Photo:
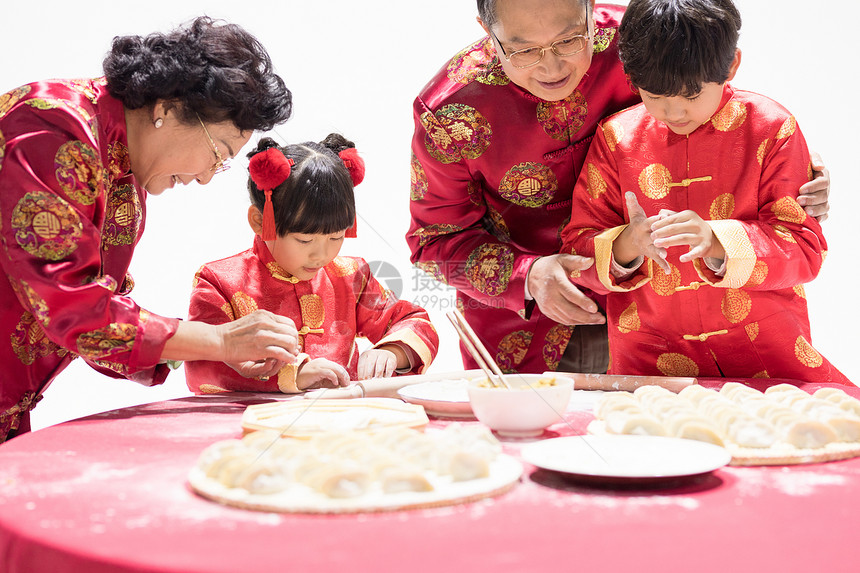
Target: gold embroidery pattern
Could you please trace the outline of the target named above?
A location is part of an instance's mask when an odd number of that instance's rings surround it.
[[[510,230],[501,213],[490,205],[487,205],[487,217],[490,227],[489,232],[499,240],[503,242],[511,242]]]
[[[308,294],[300,297],[299,302],[304,325],[311,329],[318,329],[322,327],[325,319],[325,311],[322,299],[318,294]]]
[[[779,238],[789,243],[796,244],[796,241],[792,234],[790,230],[784,226],[780,225],[774,225],[773,228]]]
[[[47,338],[43,329],[30,312],[24,312],[20,320],[10,338],[13,351],[22,363],[29,366],[34,363],[36,359],[55,353],[60,357],[65,356],[68,352]]]
[[[130,294],[134,288],[135,284],[133,277],[130,273],[126,273],[121,284],[117,294],[124,296]]]
[[[793,290],[797,296],[805,300],[806,300],[807,296],[806,298],[805,287],[802,285],[797,285],[793,287]]]
[[[100,360],[93,360],[94,363],[102,367],[125,376],[127,376],[130,372],[129,366],[122,364],[108,361]]]
[[[435,224],[417,229],[411,235],[419,239],[419,246],[423,247],[432,239],[436,237],[461,231],[462,227],[451,224]]]
[[[108,144],[108,159],[107,166],[108,176],[111,183],[125,176],[131,169],[129,153],[127,147],[119,141]]]
[[[797,128],[796,120],[794,116],[790,116],[783,124],[780,128],[776,136],[776,139],[783,139],[789,137],[794,134]]]
[[[676,289],[681,285],[681,273],[679,269],[670,263],[671,274],[667,275],[659,268],[654,272],[650,283],[651,287],[655,293],[661,296],[670,296],[674,294]]]
[[[672,181],[672,176],[668,169],[664,166],[660,164],[651,164],[644,169],[640,174],[638,180],[640,189],[646,197],[657,200],[665,197],[669,192]]]
[[[103,244],[112,246],[133,245],[137,238],[142,218],[142,209],[137,191],[132,185],[126,184],[117,186],[110,194],[106,210],[106,217],[103,229]]]
[[[31,86],[25,85],[14,89],[4,94],[0,95],[0,119],[17,103],[31,91]]]
[[[231,304],[234,316],[238,319],[248,315],[259,309],[255,300],[248,294],[240,291],[234,294],[231,298]]]
[[[506,290],[512,273],[514,256],[509,246],[498,244],[483,244],[474,249],[467,259],[464,270],[465,275],[473,287],[481,293],[491,296],[497,296]]]
[[[426,262],[418,262],[413,265],[434,278],[438,281],[447,284],[446,278],[437,262],[431,261]]]
[[[227,390],[221,387],[215,385],[209,384],[201,384],[198,389],[202,394],[214,394],[223,392],[227,392]]]
[[[236,319],[235,315],[233,311],[233,307],[230,302],[225,302],[221,307],[222,312],[227,316],[230,321],[232,321]]]
[[[769,270],[767,264],[763,261],[757,261],[749,278],[747,284],[751,286],[757,286],[763,284],[767,277]]]
[[[752,308],[752,301],[750,296],[747,292],[737,289],[727,289],[721,302],[721,310],[724,317],[732,323],[737,324],[743,321],[749,314]]]
[[[752,376],[752,378],[770,378],[770,376],[766,369],[762,371],[757,373]]]
[[[475,205],[479,206],[483,204],[482,194],[482,190],[480,184],[475,181],[469,181],[467,184],[467,193],[471,202]]]
[[[699,373],[699,369],[696,363],[691,359],[681,354],[675,353],[664,353],[658,357],[656,365],[659,370],[666,376],[696,377]]]
[[[759,146],[756,155],[757,161],[760,166],[763,165],[764,159],[769,152],[772,146],[772,143],[770,139],[765,139]]]
[[[583,127],[588,111],[587,101],[579,90],[575,90],[571,95],[564,99],[558,101],[548,102],[541,101],[537,106],[537,118],[547,135],[556,140],[563,141],[569,141]]]
[[[709,216],[711,220],[720,220],[731,219],[735,206],[734,196],[730,193],[724,193],[715,198],[709,209]]]
[[[744,326],[744,328],[751,342],[757,339],[759,332],[759,325],[756,321],[748,324]]]
[[[106,327],[78,335],[76,342],[78,354],[91,360],[103,360],[132,350],[138,328],[134,324],[122,323],[111,323]]]
[[[8,277],[11,285],[13,289],[18,295],[26,300],[31,311],[36,319],[42,326],[47,327],[50,322],[49,309],[46,302],[42,298],[28,283],[22,280],[16,280],[12,277]]]
[[[609,148],[612,152],[615,152],[617,146],[623,139],[625,134],[623,126],[618,122],[610,120],[603,125],[603,134]]]
[[[108,275],[97,277],[92,282],[96,285],[100,286],[111,292],[116,292],[118,288],[118,284],[116,280],[112,277]]]
[[[33,256],[54,261],[62,259],[76,250],[82,231],[82,225],[77,213],[65,200],[51,193],[36,191],[24,195],[13,210],[11,224],[12,228],[16,229],[15,238],[19,245]]]
[[[2,130],[0,130],[0,169],[2,169],[3,160],[5,155],[5,138],[3,134]]]
[[[712,117],[711,121],[716,130],[726,132],[730,132],[742,126],[746,119],[747,115],[747,109],[744,103],[736,101],[730,101]]]
[[[558,324],[552,327],[547,334],[542,351],[543,359],[548,370],[556,370],[570,339],[575,326]]]
[[[772,204],[771,209],[778,220],[791,223],[801,224],[806,220],[807,214],[794,198],[786,196],[781,198]]]
[[[411,183],[410,200],[413,201],[419,201],[423,199],[428,189],[428,181],[423,167],[414,152],[411,154],[410,169],[410,179]]]
[[[597,199],[599,196],[607,191],[608,185],[601,175],[600,170],[591,163],[587,163],[587,172],[586,189],[589,195],[593,199]]]
[[[515,369],[522,361],[526,354],[533,337],[533,333],[522,330],[511,333],[507,335],[499,342],[498,349],[496,356],[496,361],[503,372],[508,373],[515,371]]]
[[[94,81],[91,79],[81,79],[57,80],[59,84],[63,85],[84,96],[92,103],[95,104],[99,101],[94,86],[98,84],[102,85],[106,85],[106,81],[104,78],[100,78]]]
[[[462,159],[475,159],[481,156],[489,146],[492,134],[492,129],[489,123],[476,109],[464,104],[449,104],[439,109],[434,115],[426,111],[420,118],[426,131],[425,140],[425,146],[431,157],[444,164],[456,162]]]
[[[18,429],[22,415],[34,408],[38,402],[42,399],[42,395],[37,395],[32,390],[24,393],[18,403],[14,406],[8,409],[0,415],[0,442],[4,441],[9,431]]]
[[[447,68],[447,77],[452,81],[464,84],[474,81],[488,85],[507,85],[510,81],[504,72],[496,56],[489,37],[486,37],[465,48],[453,57]]]
[[[531,162],[526,162],[513,166],[502,179],[499,188],[500,195],[506,200],[523,207],[540,207],[551,201],[558,189],[558,181],[551,169],[539,163]]]
[[[616,32],[616,28],[596,28],[593,41],[593,53],[596,54],[605,51],[611,44],[614,39]]]
[[[799,336],[796,340],[794,346],[795,356],[801,364],[810,368],[816,368],[821,366],[824,362],[823,358],[820,354],[803,336]]]
[[[66,108],[73,111],[79,115],[87,122],[94,139],[98,139],[98,120],[94,117],[84,108],[79,105],[75,102],[69,100],[52,98],[34,98],[23,102],[33,108],[41,110],[48,110]]]
[[[84,205],[92,205],[97,197],[105,192],[105,171],[101,164],[101,160],[95,149],[81,141],[69,141],[60,146],[56,154],[54,161],[56,177],[60,188],[73,200]]]
[[[617,326],[619,331],[624,334],[637,331],[641,328],[641,321],[638,312],[638,307],[636,302],[632,302],[621,314],[619,317]]]
[[[346,257],[341,257],[339,256],[334,259],[330,265],[329,268],[336,277],[343,277],[350,276],[358,271],[358,262],[354,259]]]

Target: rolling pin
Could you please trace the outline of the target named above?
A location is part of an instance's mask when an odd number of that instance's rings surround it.
[[[564,376],[574,379],[574,390],[632,391],[641,386],[652,385],[660,386],[675,393],[680,392],[683,388],[697,383],[697,379],[692,377],[637,376],[631,375],[618,375],[590,374],[563,372],[544,372],[544,376]]]
[[[480,369],[463,371],[420,375],[395,376],[388,378],[376,378],[359,381],[345,388],[311,390],[303,395],[307,399],[323,398],[330,399],[342,398],[346,399],[368,397],[386,397],[399,398],[397,391],[405,386],[420,383],[447,380],[455,380],[465,378],[472,378],[485,375]]]

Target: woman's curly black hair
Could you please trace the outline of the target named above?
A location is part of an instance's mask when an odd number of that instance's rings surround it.
[[[354,143],[338,133],[331,133],[320,143],[312,142],[280,146],[272,138],[263,137],[254,150],[247,154],[248,158],[275,146],[289,159],[293,159],[294,163],[290,177],[273,190],[272,197],[277,235],[282,236],[288,233],[319,234],[337,233],[351,227],[355,220],[356,213],[352,179],[339,154],[343,150],[356,147]],[[251,202],[262,212],[264,208],[265,196],[249,176],[248,187]]]
[[[102,63],[109,92],[131,110],[153,105],[158,99],[175,103],[181,122],[196,123],[195,113],[206,122],[230,121],[242,131],[253,130],[266,131],[287,120],[292,112],[291,94],[280,77],[274,73],[270,57],[258,40],[240,26],[202,16],[168,33],[155,33],[144,36],[123,36],[114,38],[111,50]]]

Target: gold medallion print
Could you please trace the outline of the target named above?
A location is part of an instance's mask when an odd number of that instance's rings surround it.
[[[475,205],[480,206],[484,204],[482,196],[482,190],[481,186],[478,182],[470,180],[467,184],[467,193],[471,202]]]
[[[587,163],[587,173],[586,190],[591,198],[596,199],[602,194],[606,192],[608,188],[606,181],[603,178],[598,168],[591,163]]]
[[[624,129],[622,125],[616,121],[610,120],[603,125],[603,134],[609,148],[612,152],[615,152],[617,146],[622,140],[624,136]]]
[[[691,359],[679,353],[665,353],[658,356],[656,364],[657,368],[666,376],[695,377],[699,375],[699,369],[696,363]]]
[[[821,366],[824,362],[823,358],[820,354],[803,336],[799,336],[795,342],[794,348],[796,357],[801,364],[810,368],[816,368]]]
[[[558,188],[558,181],[551,169],[539,163],[531,162],[526,162],[513,166],[502,179],[499,188],[500,195],[509,202],[526,207],[539,207],[551,201]]]
[[[511,242],[510,230],[501,213],[490,205],[487,205],[487,213],[486,217],[489,223],[489,232],[499,240],[503,242]]]
[[[712,203],[709,210],[709,216],[711,220],[720,220],[731,219],[735,206],[734,196],[730,193],[725,193],[716,197]]]
[[[228,318],[231,321],[235,320],[236,318],[234,313],[232,303],[226,302],[221,306],[221,310]]]
[[[807,214],[794,198],[786,196],[781,198],[772,204],[771,209],[777,218],[781,221],[798,224],[802,223],[806,220]]]
[[[672,176],[667,167],[660,164],[651,164],[644,169],[640,174],[638,180],[639,186],[644,195],[651,199],[655,200],[664,198],[669,192],[672,181]]]
[[[570,96],[558,101],[549,102],[541,101],[537,106],[537,118],[547,135],[556,140],[563,141],[570,141],[577,132],[583,127],[588,111],[587,101],[579,90],[575,90]]]
[[[556,370],[566,348],[575,326],[557,324],[550,329],[546,336],[542,352],[545,364],[548,370]]]
[[[31,365],[39,358],[55,353],[59,356],[64,356],[69,352],[49,340],[39,323],[30,312],[24,312],[10,338],[11,346],[14,353],[24,365]]]
[[[452,163],[465,159],[475,159],[481,156],[489,146],[492,134],[492,129],[488,121],[476,109],[464,104],[448,104],[437,111],[435,115],[427,112],[421,115],[421,121],[426,131],[425,140],[425,146],[431,157],[444,164]]]
[[[744,103],[736,101],[730,101],[712,117],[711,121],[716,130],[727,132],[732,131],[742,126],[747,116],[747,109]]]
[[[358,271],[358,262],[354,259],[349,257],[339,256],[332,261],[330,268],[335,277],[346,277],[352,275]]]
[[[497,58],[489,38],[487,37],[469,46],[454,56],[447,67],[447,76],[450,80],[458,83],[467,84],[474,80],[487,85],[507,85],[510,81],[504,72]]]
[[[752,308],[752,300],[749,294],[743,290],[735,289],[727,289],[721,302],[721,310],[724,317],[732,323],[737,324],[744,320],[749,314]]]
[[[111,183],[125,176],[131,169],[129,153],[127,148],[123,143],[116,141],[108,145],[108,165],[107,163],[108,176]]]
[[[137,190],[130,184],[116,186],[110,193],[106,211],[106,218],[103,230],[103,244],[112,246],[133,245],[136,241],[142,219],[142,209]]]
[[[25,85],[14,89],[4,94],[0,95],[0,119],[17,103],[31,91],[31,86]]]
[[[758,336],[759,332],[759,326],[758,322],[754,322],[746,325],[744,327],[750,341],[755,341]]]
[[[54,160],[56,178],[60,187],[72,200],[84,205],[92,205],[97,197],[105,192],[105,172],[98,154],[91,146],[81,141],[69,141],[59,147]]]
[[[8,277],[13,290],[19,297],[27,301],[29,307],[34,317],[42,326],[47,327],[50,322],[49,308],[45,301],[26,281],[19,279],[15,280],[12,276]]]
[[[757,379],[765,378],[769,378],[771,377],[767,371],[768,370],[763,370],[753,375],[752,378]]]
[[[248,315],[259,309],[255,300],[248,294],[240,291],[234,294],[231,298],[231,303],[233,310],[233,314],[237,319]]]
[[[514,256],[512,250],[507,245],[499,244],[482,244],[472,251],[467,259],[464,270],[466,277],[474,288],[485,295],[496,296],[504,292],[507,288],[512,272]]]
[[[641,323],[636,302],[632,302],[621,314],[619,317],[617,326],[619,331],[624,334],[637,331],[641,328]]]
[[[440,282],[447,284],[446,278],[437,262],[433,261],[419,261],[414,264],[415,267],[421,270],[435,279]]]
[[[103,360],[132,350],[136,335],[137,329],[136,325],[125,323],[112,323],[107,326],[79,335],[76,342],[78,354],[90,360]]]
[[[651,287],[655,293],[661,296],[672,296],[681,283],[681,271],[669,262],[671,273],[667,276],[661,269],[657,269],[653,272],[653,276],[650,283]]]
[[[769,139],[765,139],[759,146],[757,150],[756,157],[757,161],[759,165],[763,165],[764,159],[769,152],[772,146],[772,141]]]
[[[411,184],[410,201],[419,201],[424,198],[428,188],[428,181],[423,167],[417,157],[413,152],[411,156],[410,169],[410,178]]]
[[[322,328],[325,318],[325,311],[322,299],[318,294],[308,294],[300,297],[299,302],[304,326],[314,329]]]
[[[767,265],[764,261],[757,261],[747,282],[748,286],[757,286],[762,284],[766,280],[769,269]]]
[[[596,54],[605,51],[611,44],[616,34],[616,28],[597,28],[595,31],[593,41],[593,53]]]
[[[789,243],[797,244],[793,235],[789,229],[782,225],[774,225],[773,228],[779,238]]]
[[[16,240],[23,249],[32,255],[40,258],[57,261],[64,258],[76,250],[83,229],[77,212],[63,199],[51,193],[36,191],[25,194],[19,201],[12,212],[11,227],[16,230],[15,235]]]
[[[5,155],[5,138],[3,134],[2,130],[0,130],[0,169],[2,169],[3,160]]]
[[[462,227],[451,224],[432,224],[415,230],[411,235],[419,239],[419,246],[423,247],[432,239],[436,237],[461,231]]]
[[[780,128],[776,136],[776,139],[783,139],[789,137],[794,134],[797,128],[796,120],[794,116],[790,116],[783,124]]]
[[[496,356],[496,361],[500,368],[506,373],[513,372],[517,366],[521,363],[526,354],[533,337],[533,333],[522,330],[511,333],[507,335],[499,342],[498,349]]]
[[[806,300],[805,286],[801,285],[797,285],[793,287],[792,288],[796,295],[801,298],[805,300]]]

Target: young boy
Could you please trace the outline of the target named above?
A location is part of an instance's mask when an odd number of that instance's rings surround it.
[[[607,308],[611,357],[610,373],[681,376],[777,377],[819,382],[851,383],[812,347],[803,284],[817,276],[827,248],[819,225],[796,201],[798,187],[812,177],[808,148],[792,116],[780,104],[760,95],[735,89],[730,84],[742,59],[736,43],[742,19],[731,0],[631,0],[619,29],[619,50],[624,69],[644,102],[609,118],[598,129],[575,189],[571,221],[563,231],[563,251],[596,258],[594,266],[573,280],[608,295]]]

